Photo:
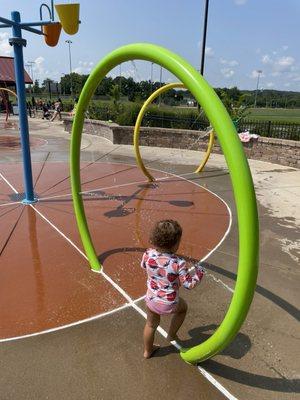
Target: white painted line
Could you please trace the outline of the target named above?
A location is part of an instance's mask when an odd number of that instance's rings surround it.
[[[199,372],[214,386],[228,399],[231,400],[239,400],[229,392],[228,392],[226,388],[222,385],[210,374],[203,368],[201,366],[197,366]]]
[[[162,181],[173,178],[173,176],[168,176],[157,179],[155,182],[149,182],[148,180],[138,181],[128,183],[109,186],[85,191],[81,191],[80,194],[86,194],[95,192],[100,191],[117,188],[135,185],[149,183],[149,184]],[[49,200],[57,198],[66,197],[70,197],[73,195],[70,193],[66,194],[64,194],[46,197],[43,197],[39,198],[39,201]],[[179,178],[193,174],[193,172],[189,172],[181,175],[176,175],[176,177],[181,177]],[[171,174],[169,173],[165,173],[169,175]],[[191,182],[187,180],[188,182],[192,183],[194,182]],[[130,164],[124,164],[127,165],[132,165]]]
[[[118,291],[131,305],[133,302],[133,301],[131,297],[117,284],[103,271],[103,268],[100,272],[103,277]]]
[[[19,336],[9,338],[1,339],[0,338],[0,343],[4,342],[8,342],[17,340],[24,339],[49,333],[55,332],[61,330],[75,326],[95,320],[100,319],[104,317],[115,313],[119,311],[130,307],[130,303],[126,303],[121,306],[112,310],[81,320],[68,324],[38,332],[37,332],[30,334]]]
[[[229,224],[227,229],[222,238],[219,242],[207,255],[203,257],[200,261],[201,262],[205,261],[210,255],[220,247],[229,233],[231,229],[232,223],[232,213],[230,208],[226,202],[218,195],[212,191],[201,185],[197,183],[184,178],[184,176],[195,174],[194,172],[190,172],[180,175],[168,172],[165,172],[154,168],[150,168],[153,170],[168,175],[159,179],[152,183],[166,180],[174,177],[179,178],[199,187],[212,194],[220,200],[226,206],[229,216]],[[96,192],[98,191],[128,186],[136,185],[138,184],[149,183],[148,179],[141,181],[137,181],[124,184],[109,186],[98,189],[87,191],[82,191],[81,194],[86,194]],[[220,283],[221,285],[232,293],[235,291],[220,279],[216,277],[212,274],[208,274],[216,283]],[[67,194],[63,195],[60,195],[38,199],[41,200],[48,200],[50,199],[71,196],[71,194]],[[132,166],[132,164],[126,163],[122,163],[125,165]],[[110,163],[113,164],[121,164],[119,163]],[[135,300],[136,302],[139,300]],[[102,162],[98,163],[101,164]]]
[[[134,303],[136,303],[144,299],[145,299],[146,295],[144,295],[134,300]]]
[[[0,171],[0,176],[7,184],[14,192],[15,193],[19,194],[18,193],[18,192],[10,183],[2,174]]]
[[[17,201],[15,202],[5,203],[1,203],[0,206],[1,207],[12,205],[18,204],[22,204],[22,202],[21,201]]]
[[[104,271],[100,271],[104,278],[108,280],[112,285],[128,302],[128,303],[121,307],[124,308],[130,306],[146,319],[147,317],[146,313],[142,309],[136,305],[129,295],[107,275]],[[206,371],[202,367],[198,367],[198,369],[204,377],[210,381],[222,394],[230,400],[238,400],[230,394],[225,388]],[[51,222],[39,211],[32,205],[30,204],[31,207],[47,222],[85,258],[87,260],[86,256],[78,247]],[[33,334],[26,335],[14,338],[2,339],[0,342],[5,341],[10,341],[38,335],[42,333],[35,333]],[[49,330],[48,332],[52,332],[63,329],[69,326],[77,326],[80,322],[78,321],[72,324],[63,326]],[[167,338],[167,333],[164,329],[159,326],[157,330],[163,337]],[[170,343],[180,351],[181,347],[175,340]],[[3,178],[12,189],[17,193],[16,189],[3,177]],[[114,310],[100,315],[108,315],[108,313],[114,312]],[[90,320],[91,319],[83,320],[85,322]],[[101,318],[99,316],[94,318]],[[222,241],[225,239],[223,237]],[[201,186],[196,184],[194,185]],[[175,176],[175,174],[171,174]],[[47,331],[43,332],[47,333]]]
[[[33,205],[31,204],[28,205],[33,208],[46,222],[50,224],[50,226],[54,229],[67,241],[87,260],[89,260],[88,259],[84,252],[77,247],[72,241],[71,239],[70,239],[61,231],[50,221]]]

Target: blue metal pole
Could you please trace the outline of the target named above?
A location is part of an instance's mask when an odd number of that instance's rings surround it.
[[[16,23],[12,27],[13,38],[9,39],[10,44],[12,44],[14,49],[14,63],[16,84],[18,100],[19,118],[23,164],[23,172],[25,191],[25,197],[22,202],[26,204],[34,203],[36,200],[34,197],[31,160],[29,138],[28,120],[27,115],[26,97],[24,71],[23,46],[26,46],[26,40],[22,38],[22,34],[21,27],[16,24],[20,23],[20,13],[14,10],[11,14],[12,20]]]

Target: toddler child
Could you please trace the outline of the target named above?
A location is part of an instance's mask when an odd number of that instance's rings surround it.
[[[156,223],[150,235],[150,242],[154,248],[149,248],[143,255],[141,265],[147,272],[147,291],[146,295],[147,315],[147,319],[144,331],[144,357],[149,359],[158,346],[153,346],[155,333],[160,321],[160,315],[172,314],[171,322],[168,335],[168,341],[177,340],[177,333],[185,318],[188,306],[185,301],[179,297],[179,287],[182,286],[188,289],[194,288],[201,280],[205,271],[199,264],[195,265],[195,273],[192,277],[188,270],[185,260],[179,257],[175,254],[179,247],[182,234],[182,229],[178,222],[173,220],[163,220]]]

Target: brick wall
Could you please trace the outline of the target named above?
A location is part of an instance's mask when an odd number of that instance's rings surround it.
[[[243,144],[246,156],[251,159],[266,161],[296,168],[300,168],[300,142],[288,140],[260,137],[256,140]],[[142,127],[140,131],[140,145],[158,147],[177,148],[195,150],[206,150],[208,141],[208,134],[204,132],[189,130],[148,127]],[[107,138],[114,144],[133,144],[133,127],[120,126],[116,124],[102,121],[85,120],[83,132]],[[64,120],[65,130],[70,132],[72,128],[72,119],[67,117]],[[213,150],[214,153],[222,153],[221,149],[216,140]]]

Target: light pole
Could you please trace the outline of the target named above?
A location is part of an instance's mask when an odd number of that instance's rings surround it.
[[[64,95],[65,95],[65,83],[62,82],[62,80],[65,76],[66,75],[65,73],[61,73],[61,77],[60,81],[61,85],[61,94]]]
[[[121,99],[122,80],[121,82],[122,76],[122,65],[120,62],[119,67],[119,74],[120,72],[119,85],[120,97]]]
[[[262,72],[262,70],[258,70],[256,71],[257,73],[257,84],[255,94],[254,108],[256,108],[257,98],[259,83],[260,76]]]
[[[31,93],[34,93],[34,79],[33,70],[33,66],[35,63],[35,61],[28,61],[26,64],[26,66],[28,66],[30,71],[30,75],[33,82],[33,85],[31,87]]]
[[[160,88],[162,85],[162,65],[160,68]],[[159,97],[159,107],[161,104],[161,94]]]
[[[151,62],[150,78],[151,87],[152,87],[153,79],[153,64],[155,63]]]
[[[203,35],[202,40],[202,46],[201,59],[200,72],[202,76],[204,72],[205,51],[206,45],[207,24],[208,18],[208,14],[209,0],[206,0],[205,4],[204,19]]]
[[[71,49],[71,44],[74,43],[70,40],[69,40],[64,41],[68,44],[69,56],[69,61],[70,77],[70,86],[71,96],[73,96],[73,91],[72,74],[72,66]]]
[[[203,77],[204,72],[205,54],[206,43],[207,27],[208,16],[209,0],[205,0],[204,20],[203,30],[202,43],[201,59],[200,68],[200,72]],[[200,112],[200,105],[199,102],[197,107],[199,112]]]

